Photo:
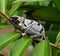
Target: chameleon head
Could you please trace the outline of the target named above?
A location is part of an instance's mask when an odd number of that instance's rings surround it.
[[[9,20],[15,27],[16,28],[20,30],[21,25],[23,21],[22,17],[16,16],[11,16],[9,19]]]
[[[9,20],[13,23],[18,25],[20,22],[18,19],[20,18],[17,16],[11,16]]]
[[[24,18],[23,17],[15,16],[11,16],[9,20],[11,21],[11,23],[21,26],[24,21]]]

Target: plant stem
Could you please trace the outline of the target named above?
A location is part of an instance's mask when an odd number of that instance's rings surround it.
[[[0,10],[0,14],[2,14],[8,21],[9,19],[9,17],[4,13]]]
[[[13,25],[22,32],[24,32],[20,29],[21,28],[16,25],[18,24],[15,24],[10,20],[8,15],[7,15],[3,12],[0,10],[0,14],[1,14]]]
[[[60,50],[60,49],[57,45],[50,42],[49,43],[50,45]],[[44,41],[41,39],[35,39],[33,40]]]

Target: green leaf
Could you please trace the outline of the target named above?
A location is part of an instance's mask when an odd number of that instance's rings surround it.
[[[25,50],[28,48],[32,41],[28,36],[25,36],[23,37],[17,41],[15,42],[10,51],[10,55],[8,56],[23,56]]]
[[[56,48],[52,47],[51,51],[52,53],[51,52],[52,56],[60,56],[60,50]]]
[[[52,23],[60,23],[60,15],[56,9],[57,8],[50,7],[46,7],[42,8],[42,6],[40,9],[35,11],[34,13],[33,11],[33,17],[38,20],[42,20]]]
[[[56,42],[59,42],[60,40],[60,32],[59,32],[56,38]]]
[[[15,0],[6,0],[7,5],[8,9],[10,8]]]
[[[0,11],[1,9],[4,13],[5,11],[5,0],[0,0]]]
[[[57,55],[58,56],[60,56],[60,50]]]
[[[44,41],[46,40],[43,41],[38,44],[37,45],[34,50],[33,52],[33,56],[50,56],[50,48],[49,41]]]
[[[50,1],[46,1],[42,2],[43,1],[39,2],[40,6],[48,6]]]
[[[53,43],[55,43],[57,34],[58,34],[58,31],[46,31],[46,37],[48,37],[49,41]]]
[[[10,32],[0,35],[0,51],[2,49],[11,42],[13,41],[20,36],[20,33],[16,32]]]
[[[9,14],[10,16],[21,6],[22,2],[16,2],[9,11]]]
[[[53,0],[53,1],[55,5],[59,11],[60,13],[60,0]]]
[[[0,23],[0,28],[12,28],[13,26],[14,25],[8,24]]]
[[[25,2],[38,2],[36,1],[40,2],[38,1],[44,1],[42,2],[47,1],[52,1],[50,0],[16,0],[15,2],[23,1],[23,2],[27,1]]]
[[[20,9],[13,14],[15,15],[22,16],[23,15],[23,11],[24,10]]]
[[[59,49],[55,48],[56,47],[51,46],[51,50],[52,54],[51,52],[52,56],[59,56],[60,52],[59,53]],[[55,44],[57,44],[57,47],[59,47],[59,42],[60,44],[59,39],[59,37],[60,31],[57,35],[56,39]],[[53,33],[53,35],[54,35],[54,34]]]
[[[4,12],[5,14],[6,10],[6,0],[0,0],[0,10]],[[3,19],[2,18],[2,23],[5,23],[6,21],[6,19],[1,15],[0,15]]]

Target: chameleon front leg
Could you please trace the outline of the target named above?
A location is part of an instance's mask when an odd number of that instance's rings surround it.
[[[22,33],[22,36],[25,36],[26,34],[27,33]]]

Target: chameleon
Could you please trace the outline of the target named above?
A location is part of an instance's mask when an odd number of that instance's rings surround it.
[[[41,39],[45,39],[45,30],[43,26],[44,25],[39,24],[37,21],[24,18],[24,17],[17,16],[15,15],[16,16],[11,16],[9,20],[10,20],[13,25],[17,28],[22,31],[22,35],[25,36],[23,35],[28,35],[32,38],[41,36],[40,37]]]

